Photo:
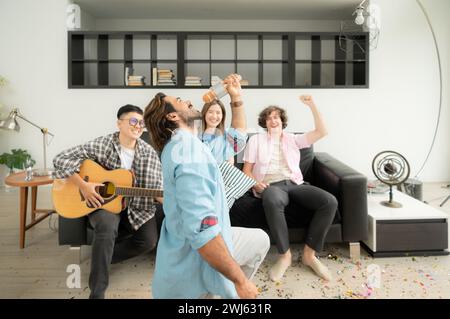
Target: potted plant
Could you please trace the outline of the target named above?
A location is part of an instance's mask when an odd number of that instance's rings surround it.
[[[9,82],[4,77],[0,75],[0,87],[5,85]]]
[[[14,172],[14,169],[20,169],[18,170],[24,169],[29,166],[33,166],[35,163],[35,161],[27,151],[22,149],[12,149],[11,153],[4,153],[0,155],[0,164],[3,164],[7,166],[10,170],[10,174]]]

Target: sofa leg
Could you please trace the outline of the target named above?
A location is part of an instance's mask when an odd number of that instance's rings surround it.
[[[349,251],[350,259],[355,260],[359,260],[360,258],[360,243],[358,242],[350,242],[349,245]]]

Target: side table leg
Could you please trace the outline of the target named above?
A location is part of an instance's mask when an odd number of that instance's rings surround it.
[[[37,194],[37,186],[33,186],[32,188],[31,197],[31,218],[32,222],[34,222],[36,218],[36,212]]]
[[[19,233],[20,239],[20,248],[23,249],[25,244],[26,219],[27,212],[28,192],[28,187],[20,187],[20,235]]]
[[[350,259],[355,260],[359,260],[360,258],[360,243],[358,242],[350,242],[349,245]]]

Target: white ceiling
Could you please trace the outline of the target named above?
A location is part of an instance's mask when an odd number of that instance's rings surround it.
[[[361,0],[125,0],[73,0],[80,6],[82,10],[90,14],[95,18],[106,19],[202,19],[252,19],[295,20],[299,19],[308,20],[349,20],[354,10]]]

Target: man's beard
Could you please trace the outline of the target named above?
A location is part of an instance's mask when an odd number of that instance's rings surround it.
[[[190,127],[194,127],[194,123],[198,120],[200,120],[202,119],[202,115],[200,111],[197,110],[192,108],[187,111],[183,112],[178,112],[179,115],[182,120]]]

